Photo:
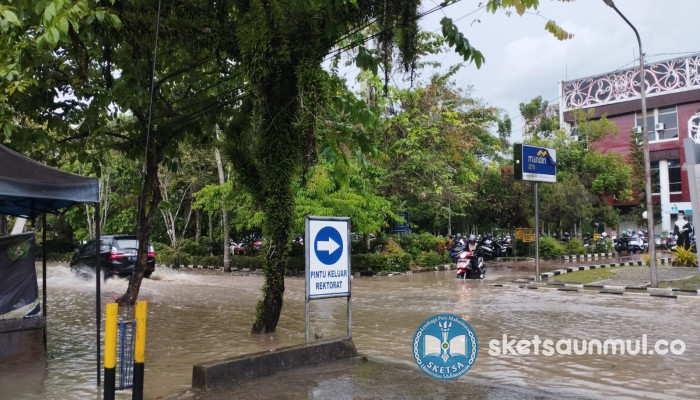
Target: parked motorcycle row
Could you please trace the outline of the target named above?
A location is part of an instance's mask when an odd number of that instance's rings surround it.
[[[613,247],[617,253],[622,253],[631,254],[640,253],[648,251],[649,246],[647,233],[642,231],[628,231],[630,232],[623,231],[620,237],[613,238],[614,243]]]

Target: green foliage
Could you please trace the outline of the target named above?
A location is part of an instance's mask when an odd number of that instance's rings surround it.
[[[47,252],[47,260],[63,262],[69,262],[73,256],[74,252]],[[37,252],[39,252],[40,248],[37,248]]]
[[[296,193],[294,232],[303,232],[305,215],[332,216],[343,215],[351,218],[354,232],[362,234],[375,234],[388,225],[388,221],[399,218],[391,209],[391,205],[389,201],[376,193],[371,181],[371,172],[364,170],[355,162],[350,163],[350,172],[348,185],[343,185],[337,181],[337,175],[332,171],[337,167],[322,161],[310,170],[304,186],[297,188]]]
[[[259,270],[263,269],[265,264],[265,260],[263,256],[260,255],[256,256],[233,256],[230,260],[232,269],[248,269]]]
[[[624,156],[616,153],[609,153],[605,155],[594,151],[589,151],[583,158],[582,172],[591,176],[592,179],[590,188],[593,193],[600,196],[605,196],[612,195],[616,201],[628,201],[632,199],[631,179],[632,171],[632,166],[627,163]]]
[[[613,248],[613,244],[612,239],[608,237],[604,238],[600,237],[594,244],[593,242],[593,252],[596,253],[608,253],[612,252]]]
[[[410,270],[411,264],[411,256],[406,253],[370,253],[368,254],[357,254],[351,256],[352,273],[359,272],[362,274],[376,274],[381,273],[404,272]]]
[[[442,29],[443,34],[450,46],[454,47],[455,51],[462,56],[465,61],[473,61],[478,69],[484,63],[485,59],[482,53],[473,47],[471,45],[467,39],[458,29],[454,24],[451,18],[444,17],[441,21]]]
[[[431,252],[437,253],[440,249],[440,244],[445,241],[428,233],[420,233],[422,234],[403,235],[398,238],[398,243],[403,250],[411,255],[416,260],[422,253]]]
[[[673,257],[673,265],[676,265],[688,267],[697,267],[697,254],[692,252],[688,247],[688,249],[681,246],[676,246],[675,249],[671,250],[671,253]]]
[[[524,121],[524,134],[531,135],[542,138],[549,138],[559,129],[558,108],[550,108],[549,103],[540,96],[537,96],[528,103],[520,103],[519,109]]]
[[[561,256],[566,254],[566,250],[562,244],[553,237],[546,236],[539,239],[539,256],[542,258],[553,258]]]
[[[381,179],[376,180],[381,194],[392,201],[396,210],[409,211],[412,221],[444,221],[440,227],[444,229],[447,219],[467,208],[475,196],[472,187],[479,180],[483,167],[483,160],[496,157],[499,151],[508,147],[507,142],[491,134],[489,128],[494,128],[498,119],[498,110],[484,106],[449,80],[459,68],[455,67],[445,74],[433,76],[425,89],[392,91],[388,99],[397,111],[386,120],[387,128],[380,146],[384,156],[374,162]]]
[[[439,265],[445,263],[446,253],[442,255],[434,251],[429,251],[421,254],[415,258],[417,265],[421,267],[431,267]]]
[[[169,246],[165,244],[157,242],[152,242],[155,254],[155,260],[156,264],[173,265],[175,264],[177,253]]]
[[[211,248],[205,243],[198,243],[193,240],[189,239],[184,239],[181,243],[179,250],[184,253],[197,257],[203,257],[211,255]]]
[[[566,254],[574,255],[585,254],[588,252],[584,245],[582,240],[574,238],[567,241],[565,245],[565,250]]]

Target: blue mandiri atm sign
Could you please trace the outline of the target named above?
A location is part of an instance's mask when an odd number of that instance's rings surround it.
[[[514,144],[514,174],[516,180],[553,183],[556,183],[556,150],[542,147],[532,146],[521,144]]]

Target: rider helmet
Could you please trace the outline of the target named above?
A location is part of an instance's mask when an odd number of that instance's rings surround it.
[[[475,235],[471,234],[470,234],[468,238],[468,240],[471,244],[472,243],[476,242],[476,238]]]

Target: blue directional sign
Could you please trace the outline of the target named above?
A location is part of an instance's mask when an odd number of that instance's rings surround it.
[[[339,232],[333,226],[326,226],[317,233],[314,243],[314,250],[319,261],[326,265],[332,265],[338,262],[339,258],[343,253],[343,241]]]
[[[521,144],[514,144],[514,176],[516,180],[556,183],[556,150],[552,149]]]
[[[306,249],[306,260],[307,294],[308,298],[321,297],[350,296],[350,272],[349,217],[319,217],[307,216],[305,242],[309,244]]]

